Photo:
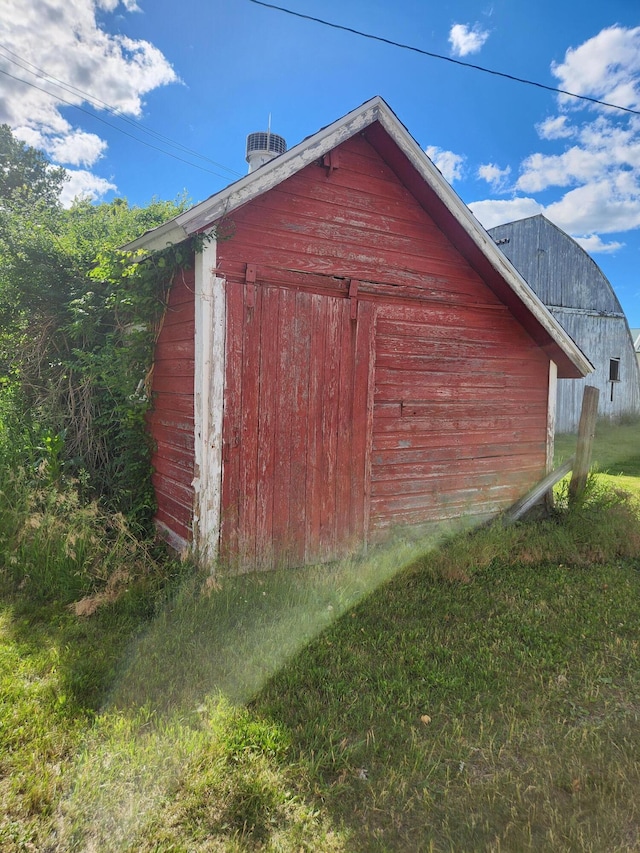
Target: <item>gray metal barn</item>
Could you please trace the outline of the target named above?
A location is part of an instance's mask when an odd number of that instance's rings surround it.
[[[612,418],[640,412],[640,371],[630,330],[624,313],[610,283],[597,265],[578,243],[540,214],[490,229],[489,234],[543,302],[554,317],[579,346],[595,367],[595,372],[581,380],[558,380],[556,432],[575,432],[578,427],[584,384],[593,385],[600,389],[599,415]]]

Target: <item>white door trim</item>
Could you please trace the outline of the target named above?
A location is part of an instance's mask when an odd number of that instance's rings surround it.
[[[213,236],[196,255],[195,266],[194,441],[194,482],[193,549],[197,560],[213,569],[218,555],[221,512],[222,468],[222,430],[224,405],[226,306],[225,279],[216,275],[216,240]]]

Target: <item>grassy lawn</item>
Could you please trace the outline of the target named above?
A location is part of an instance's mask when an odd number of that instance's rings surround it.
[[[418,543],[399,538],[387,551],[322,569],[223,579],[214,585],[183,567],[175,567],[170,591],[144,577],[133,581],[89,616],[77,616],[49,579],[44,595],[26,576],[16,589],[16,559],[27,560],[23,540],[5,526],[0,542],[3,593],[0,602],[0,848],[5,851],[545,851],[632,851],[640,846],[640,509],[618,487],[635,483],[640,451],[631,436],[621,458],[610,459],[583,501],[549,519],[450,535],[444,542]],[[61,551],[57,561],[67,559],[77,569],[78,555]]]
[[[593,465],[600,471],[615,475],[622,475],[629,478],[625,484],[635,487],[634,478],[640,478],[640,421],[633,421],[619,425],[600,420],[596,427],[593,454]],[[558,464],[569,457],[575,452],[576,440],[576,435],[560,435],[556,437],[556,460]]]

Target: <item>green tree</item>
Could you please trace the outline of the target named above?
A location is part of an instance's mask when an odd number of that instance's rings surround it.
[[[62,168],[52,166],[44,153],[23,143],[14,136],[9,126],[3,123],[0,127],[0,207],[7,208],[23,207],[33,203],[44,204],[51,207],[57,207],[60,191],[67,177],[66,171]]]
[[[20,430],[31,438],[23,443],[56,454],[54,470],[82,478],[90,495],[100,497],[111,506],[141,520],[151,512],[149,449],[143,422],[148,400],[144,380],[150,365],[157,324],[162,316],[174,266],[165,259],[149,258],[135,264],[117,248],[184,209],[185,201],[169,202],[154,200],[145,208],[131,207],[124,198],[101,204],[79,201],[65,211],[56,200],[65,175],[49,165],[45,155],[14,140],[5,126],[0,134],[0,166],[3,176],[0,192],[0,378],[0,396],[0,417],[13,415],[13,436]]]

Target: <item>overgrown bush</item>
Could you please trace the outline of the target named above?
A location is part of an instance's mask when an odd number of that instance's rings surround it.
[[[153,514],[153,492],[150,481],[150,448],[145,428],[145,413],[149,403],[149,375],[154,345],[175,270],[193,257],[193,245],[172,247],[152,257],[138,258],[120,252],[118,248],[184,209],[185,199],[175,202],[153,201],[146,208],[130,207],[124,198],[102,205],[79,200],[67,211],[56,200],[65,171],[53,169],[44,155],[13,138],[7,126],[0,126],[0,387],[0,441],[29,468],[39,447],[54,479],[62,474],[81,480],[85,494],[113,510],[122,512],[134,523],[144,528]]]
[[[108,244],[94,243],[92,253],[77,233],[115,214],[110,205],[60,212],[67,234],[58,236],[57,256],[49,259],[56,292],[33,300],[29,288],[22,288],[23,273],[12,259],[13,297],[0,306],[6,316],[0,343],[0,361],[8,378],[2,390],[5,423],[14,443],[19,432],[30,451],[45,442],[42,451],[51,463],[54,457],[67,475],[83,478],[93,497],[98,497],[108,506],[143,525],[152,515],[153,503],[149,466],[150,448],[145,429],[145,414],[149,401],[148,377],[156,335],[165,306],[174,267],[149,260],[136,264],[113,246],[139,230],[140,211],[130,210],[127,205],[118,205]],[[171,208],[161,203],[156,211],[156,220],[164,219]],[[96,235],[101,235],[105,227],[95,227]]]

